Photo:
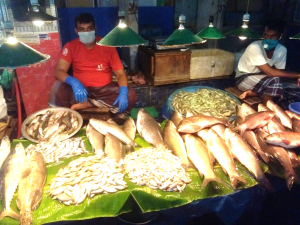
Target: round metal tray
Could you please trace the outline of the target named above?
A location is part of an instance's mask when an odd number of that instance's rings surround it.
[[[33,142],[38,143],[39,143],[39,140],[35,139],[34,139],[27,134],[26,130],[26,126],[28,126],[35,117],[40,114],[44,114],[45,112],[49,110],[54,111],[63,111],[67,112],[68,111],[74,114],[78,119],[78,127],[72,133],[65,137],[57,140],[57,141],[61,141],[69,138],[76,134],[80,129],[82,127],[83,121],[82,116],[76,111],[69,108],[61,107],[55,107],[51,108],[47,108],[36,112],[27,117],[23,122],[21,128],[22,135],[27,139]]]

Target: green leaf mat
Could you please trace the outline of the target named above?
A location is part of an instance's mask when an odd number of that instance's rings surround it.
[[[214,169],[218,177],[222,179],[228,185],[224,185],[214,182],[210,182],[202,191],[201,186],[203,179],[196,170],[190,169],[188,172],[191,178],[192,182],[186,186],[185,190],[181,193],[177,192],[166,192],[159,190],[154,190],[146,186],[139,186],[129,181],[128,176],[125,174],[125,180],[128,185],[127,189],[111,194],[103,194],[97,195],[90,199],[86,199],[82,204],[76,205],[66,206],[48,196],[51,179],[54,178],[59,169],[66,166],[69,162],[80,157],[86,157],[92,155],[91,146],[85,134],[85,129],[82,129],[75,135],[83,137],[86,147],[89,152],[88,154],[78,156],[66,159],[58,163],[47,164],[47,180],[44,188],[43,197],[41,204],[37,210],[33,212],[33,224],[39,225],[52,222],[63,221],[83,220],[100,217],[112,217],[117,216],[123,213],[131,212],[133,209],[132,200],[134,199],[142,213],[162,210],[180,206],[190,203],[197,200],[230,194],[236,191],[231,187],[229,179],[220,166],[216,165]],[[239,183],[238,189],[244,189],[257,185],[256,181],[244,166],[236,161],[236,166],[242,177],[246,179],[247,185]],[[152,146],[137,134],[135,141],[141,146],[135,149]],[[0,223],[8,225],[20,224],[19,222],[6,216]],[[33,142],[26,140],[17,139],[12,141],[12,149],[18,142],[22,142],[25,148]],[[11,207],[18,212],[16,205],[16,199],[18,191],[16,191]],[[269,170],[265,164],[261,164],[264,171]],[[2,204],[0,204],[0,211],[3,209]],[[166,125],[163,121],[162,126]]]

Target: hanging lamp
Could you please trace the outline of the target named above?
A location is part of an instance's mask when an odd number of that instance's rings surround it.
[[[197,36],[204,39],[221,39],[227,37],[219,31],[213,24],[213,19],[214,21],[212,14],[209,18],[209,23],[208,27],[205,28],[198,33]]]
[[[125,11],[123,10],[119,10],[118,13],[119,20],[119,24],[103,38],[99,41],[97,43],[98,45],[116,47],[123,47],[140,45],[144,45],[148,43],[148,41],[144,39],[125,24]]]
[[[300,39],[300,33],[297,34],[291,37],[288,38],[292,39]]]
[[[247,4],[247,8],[246,12],[243,16],[243,25],[240,27],[232,31],[225,33],[225,34],[233,36],[237,36],[242,40],[244,40],[248,38],[251,39],[262,39],[262,36],[258,34],[251,29],[249,28],[248,24],[250,19],[250,15],[248,12],[249,4],[249,0],[248,0]]]
[[[172,33],[164,42],[162,45],[165,46],[181,46],[195,44],[202,43],[206,41],[199,37],[193,33],[189,30],[184,27],[184,22],[185,24],[186,19],[185,15],[181,14],[179,17],[179,28]]]
[[[21,42],[17,42],[16,37],[9,37],[5,43],[1,45],[0,50],[0,69],[9,69],[13,71],[13,81],[14,87],[16,91],[16,96],[18,116],[18,121],[17,138],[20,138],[21,134],[22,119],[21,100],[21,96],[15,70],[18,67],[25,67],[44,62],[48,60],[50,56],[41,53],[25,44]]]
[[[42,10],[41,9],[40,5],[39,5],[37,0],[31,0],[31,5],[30,3],[29,11],[25,16],[18,18],[15,19],[15,21],[25,22],[26,21],[32,21],[34,25],[39,26],[43,25],[44,23],[44,21],[54,21],[59,19],[59,18],[52,16],[46,13]]]

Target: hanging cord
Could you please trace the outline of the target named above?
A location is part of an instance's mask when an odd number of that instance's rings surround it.
[[[16,76],[16,74],[13,79],[13,83],[15,88],[16,94],[17,107],[18,113],[18,122],[17,135],[17,139],[19,139],[21,135],[22,118],[21,101],[20,93],[18,83]]]
[[[247,6],[246,13],[248,13],[249,4],[249,0],[247,2]]]

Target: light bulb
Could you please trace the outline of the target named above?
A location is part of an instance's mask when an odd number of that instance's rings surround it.
[[[9,36],[7,39],[7,43],[12,44],[18,43],[17,42],[17,41],[16,37],[12,36]]]
[[[243,36],[239,36],[240,39],[243,40],[247,39],[247,37]]]
[[[33,21],[33,24],[36,26],[42,26],[44,23],[44,21],[40,21],[36,20],[38,21]]]

